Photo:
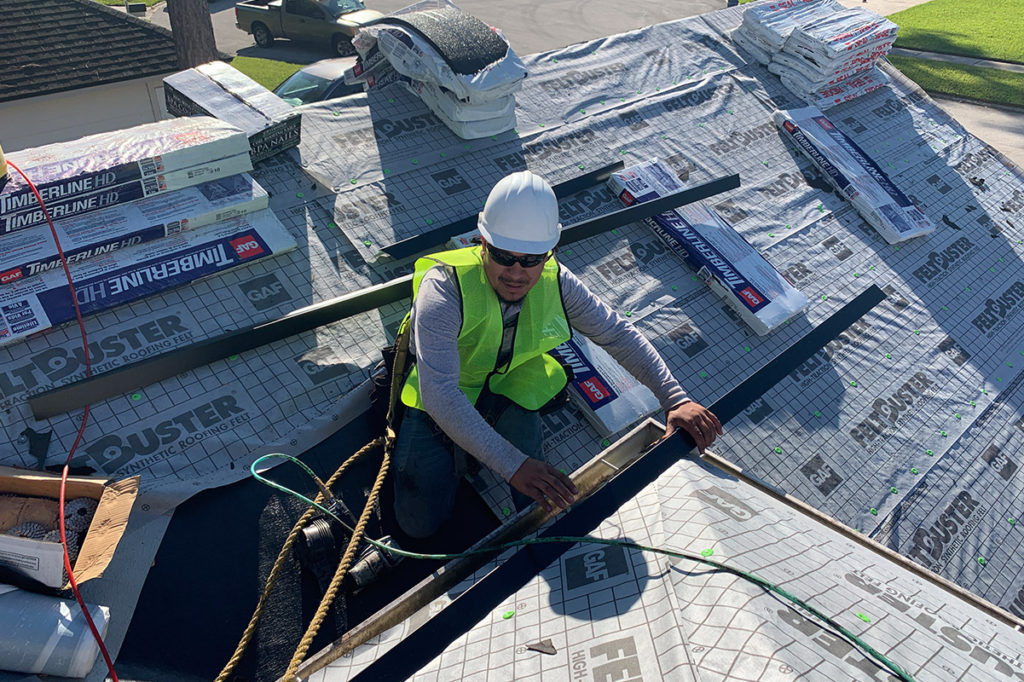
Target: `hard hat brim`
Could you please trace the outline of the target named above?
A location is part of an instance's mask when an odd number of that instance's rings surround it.
[[[485,241],[495,247],[507,251],[525,254],[544,254],[552,250],[558,244],[558,239],[539,241],[531,241],[516,239],[501,235],[492,234],[487,227],[482,213],[478,215],[478,228]],[[561,224],[558,224],[558,231],[561,232]]]

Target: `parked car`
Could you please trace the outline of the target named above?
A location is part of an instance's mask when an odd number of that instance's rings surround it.
[[[344,72],[356,62],[355,56],[322,60],[305,66],[284,81],[272,91],[277,95],[294,106],[352,95],[363,91],[361,84],[349,85],[344,82]]]
[[[359,0],[246,0],[235,5],[236,27],[253,35],[256,45],[269,48],[277,37],[329,46],[333,53],[340,56],[354,55],[351,39],[358,28],[378,20],[384,16],[379,12],[369,9]]]

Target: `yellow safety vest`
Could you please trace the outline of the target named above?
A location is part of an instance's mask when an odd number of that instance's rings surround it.
[[[571,331],[566,317],[558,279],[559,266],[553,257],[546,262],[540,280],[525,296],[515,331],[512,356],[506,366],[496,368],[503,332],[503,322],[499,300],[484,271],[480,246],[431,254],[417,260],[413,277],[413,301],[426,271],[437,266],[448,267],[457,278],[462,300],[462,326],[457,342],[460,364],[459,387],[474,405],[486,385],[494,393],[508,398],[528,410],[538,410],[565,386],[567,379],[562,366],[547,352],[571,338]],[[402,403],[423,410],[417,369],[414,365],[401,392]],[[408,324],[408,315],[402,327]]]

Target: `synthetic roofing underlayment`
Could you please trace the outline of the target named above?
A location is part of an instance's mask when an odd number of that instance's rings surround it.
[[[491,186],[508,172],[528,168],[555,184],[621,159],[629,166],[658,156],[692,185],[739,172],[743,186],[707,201],[812,301],[806,312],[767,336],[755,336],[641,223],[562,249],[559,259],[649,337],[694,399],[710,405],[874,283],[888,298],[730,423],[714,450],[734,464],[1015,615],[1024,617],[1024,524],[1021,387],[1024,358],[1024,174],[942,112],[926,95],[887,66],[893,84],[826,112],[938,226],[933,234],[889,246],[780,135],[771,111],[803,105],[762,67],[748,62],[726,37],[742,14],[735,8],[524,58],[530,74],[517,98],[517,131],[470,142],[456,138],[414,97],[397,86],[359,98],[305,108],[301,147],[257,165],[254,177],[272,193],[271,204],[299,247],[288,253],[86,319],[99,372],[408,273],[412,260],[373,262],[388,245],[478,212]],[[685,563],[610,547],[577,546],[515,594],[425,669],[423,680],[481,673],[481,679],[562,679],[620,662],[633,678],[712,679],[885,679],[861,654],[744,580]],[[80,461],[110,476],[142,474],[142,494],[109,581],[97,581],[91,601],[109,604],[123,634],[170,509],[200,490],[241,479],[256,456],[275,451],[301,454],[359,409],[358,387],[408,305],[405,301],[226,359],[94,406]],[[825,610],[919,679],[1024,679],[1024,635],[931,583],[744,484],[690,461],[681,461],[599,527],[596,534],[699,552],[763,576]],[[79,331],[69,325],[0,350],[0,411],[4,433],[0,464],[34,466],[24,428],[55,432],[46,463],[59,464],[73,440],[80,412],[35,423],[25,402],[29,394],[82,375]],[[574,469],[605,447],[574,407],[545,417],[547,450],[558,465]],[[565,225],[621,208],[611,191],[597,185],[560,202]],[[316,675],[334,679],[359,669],[398,639],[395,635]],[[506,487],[485,471],[474,481],[498,514],[510,506]],[[551,638],[554,656],[524,648]]]

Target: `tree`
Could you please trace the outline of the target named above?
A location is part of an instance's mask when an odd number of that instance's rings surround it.
[[[178,65],[179,69],[187,69],[219,58],[216,47],[211,18],[207,0],[167,0],[167,6],[172,34],[175,42]]]

